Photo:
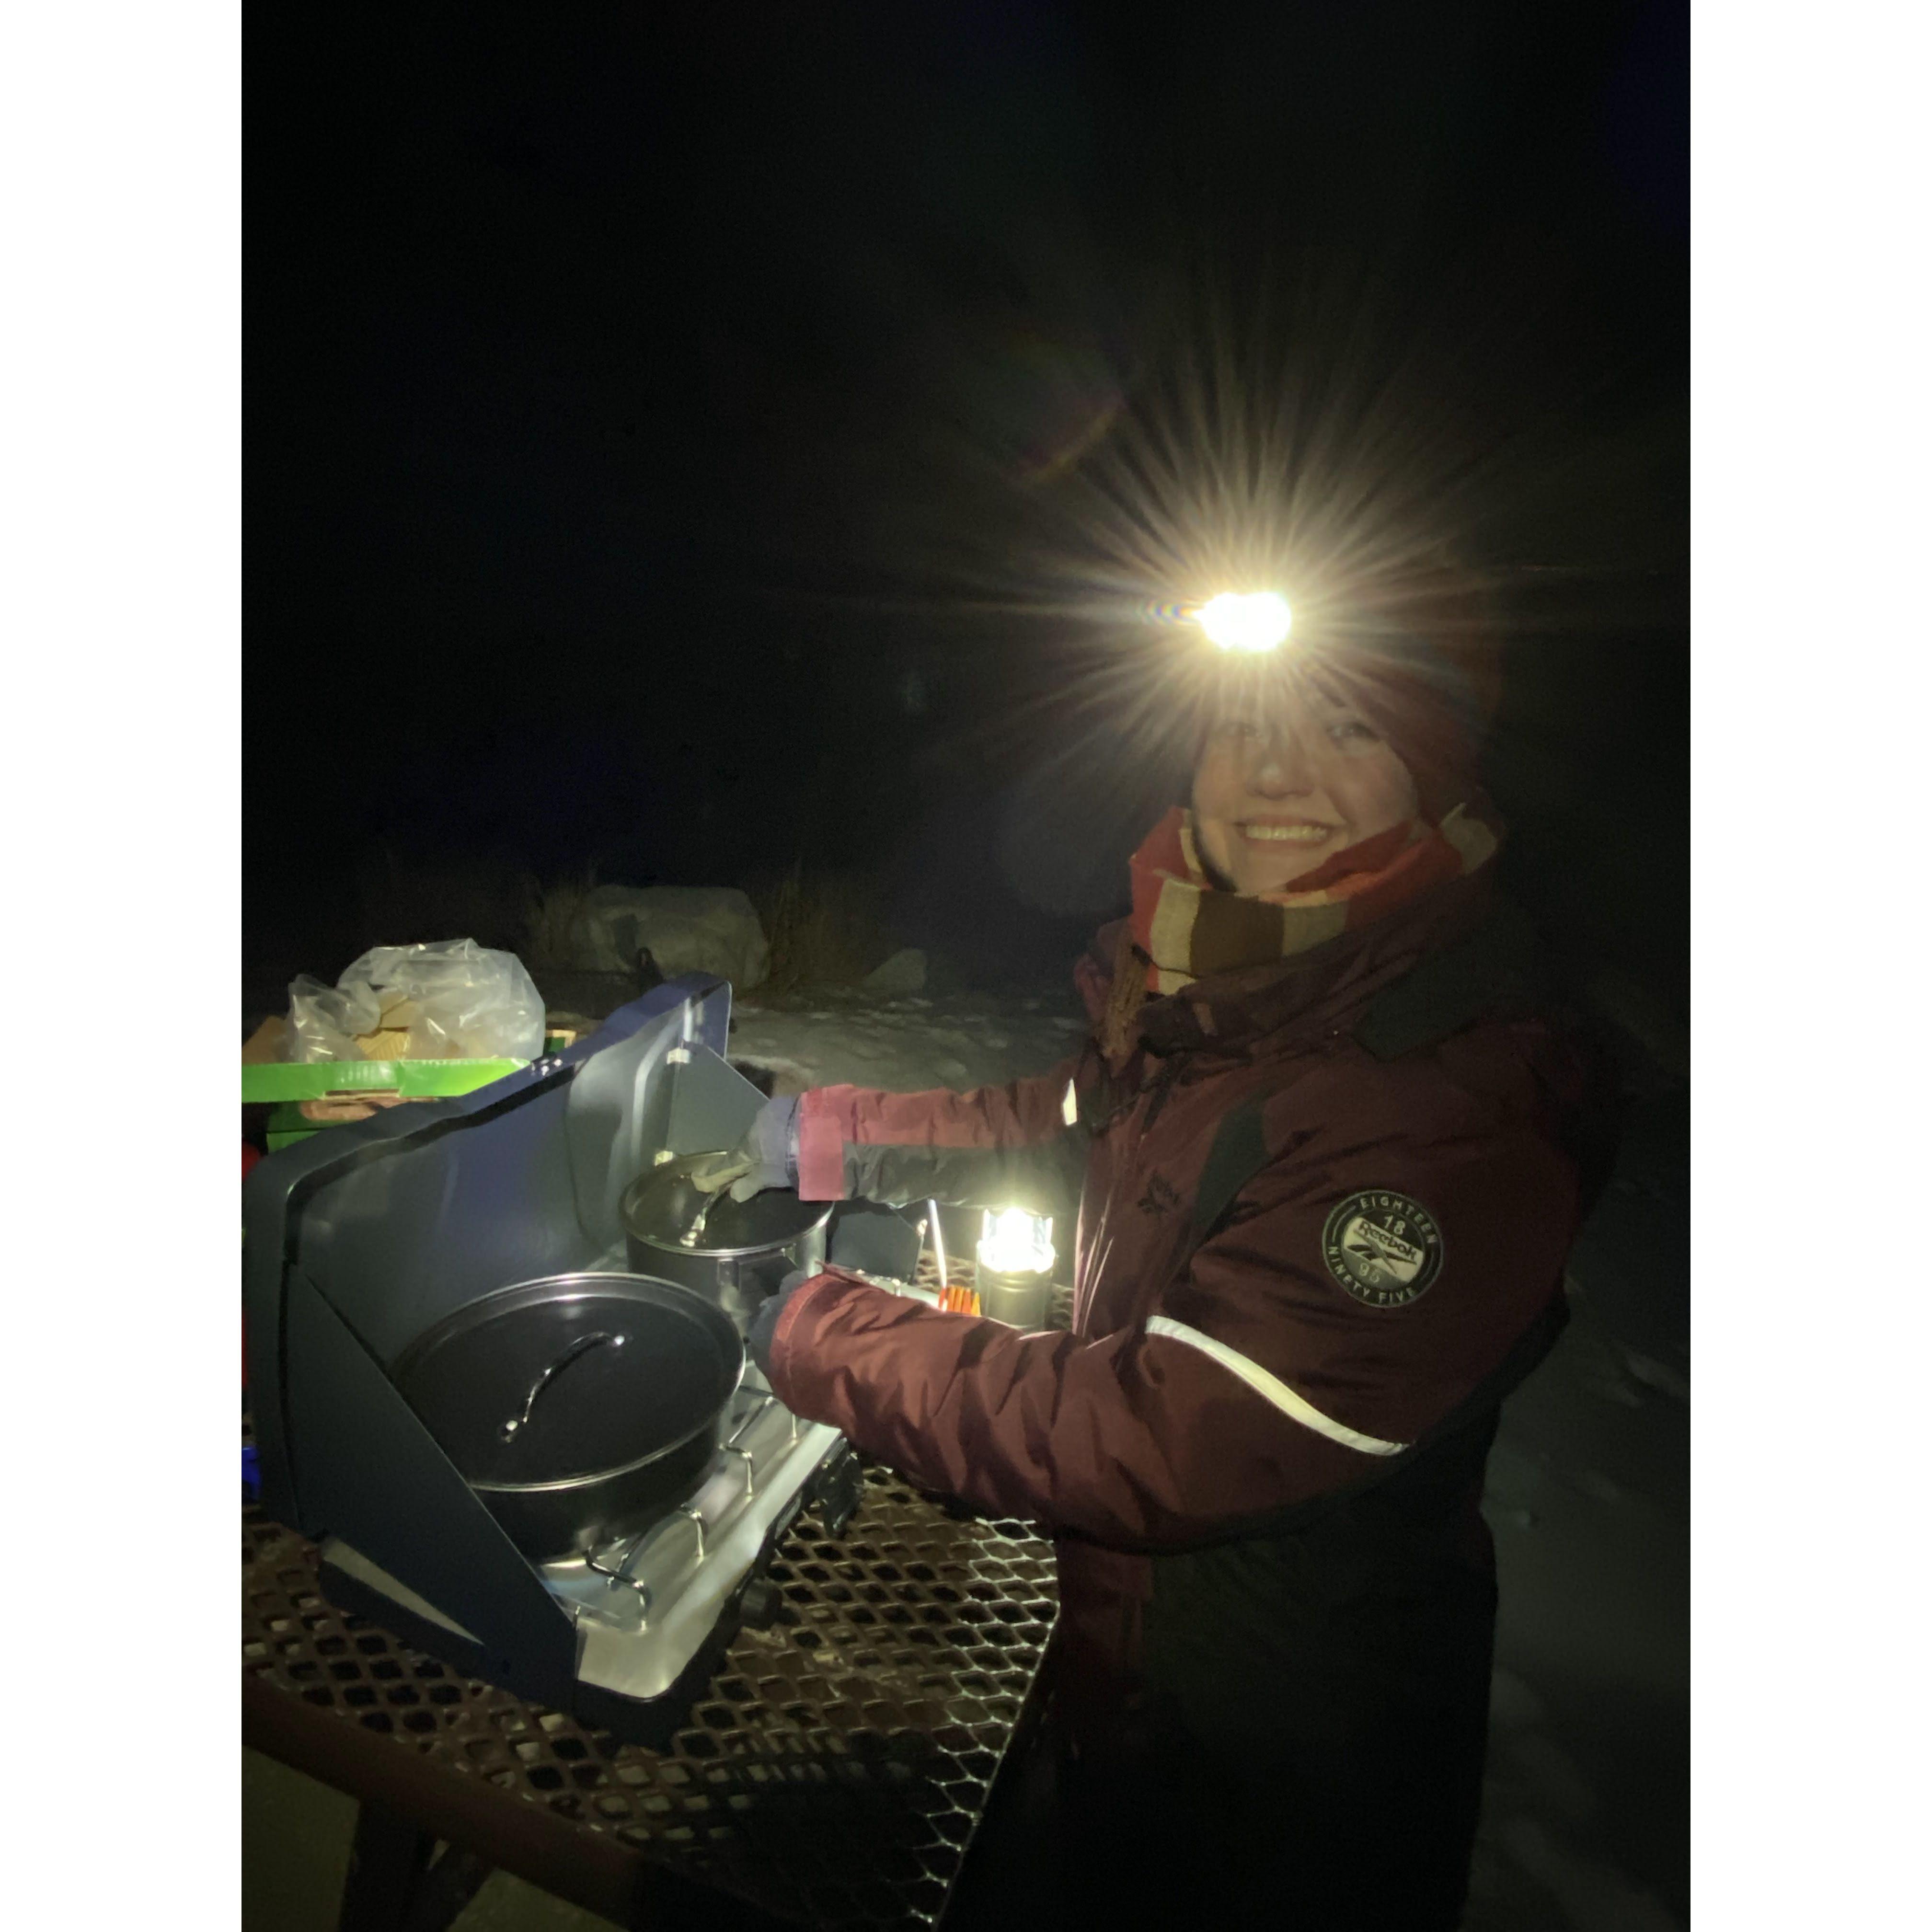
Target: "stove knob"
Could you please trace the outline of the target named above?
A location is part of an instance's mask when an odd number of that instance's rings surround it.
[[[754,1578],[746,1586],[740,1601],[740,1620],[744,1626],[760,1630],[768,1628],[776,1619],[783,1601],[778,1586],[768,1578]]]

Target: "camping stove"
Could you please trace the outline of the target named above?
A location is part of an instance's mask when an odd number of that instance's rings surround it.
[[[836,1430],[795,1417],[750,1369],[734,1398],[730,1434],[715,1463],[684,1502],[636,1536],[590,1551],[581,1558],[535,1566],[544,1588],[572,1619],[577,1638],[576,1681],[568,1707],[580,1720],[632,1742],[660,1745],[682,1724],[740,1627],[767,1628],[781,1606],[778,1592],[765,1574],[777,1542],[803,1508],[813,1507],[827,1535],[840,1534],[860,1498],[863,1481],[857,1462]],[[326,1595],[470,1675],[492,1676],[474,1636],[338,1537],[322,1544],[320,1575]]]
[[[681,1724],[741,1623],[768,1624],[780,1606],[764,1570],[781,1534],[808,1508],[836,1535],[859,1500],[860,1468],[838,1432],[793,1415],[748,1365],[737,1389],[723,1448],[684,1499],[634,1537],[566,1561],[534,1564],[514,1544],[405,1400],[389,1372],[412,1338],[462,1306],[512,1283],[554,1274],[627,1268],[619,1203],[634,1175],[663,1158],[735,1144],[749,1126],[763,1096],[724,1060],[730,987],[696,976],[668,982],[569,1050],[465,1096],[392,1108],[302,1142],[260,1162],[244,1188],[250,1390],[265,1512],[319,1544],[325,1593],[466,1676],[488,1681],[631,1742],[658,1744]],[[834,1222],[830,1258],[884,1278],[913,1274],[920,1235],[896,1215],[854,1208]]]

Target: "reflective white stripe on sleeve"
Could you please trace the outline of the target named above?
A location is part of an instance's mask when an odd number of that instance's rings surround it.
[[[1062,1103],[1063,1124],[1070,1128],[1078,1125],[1079,1119],[1078,1103],[1075,1082],[1070,1080]]]
[[[1198,1349],[1228,1369],[1286,1414],[1318,1433],[1359,1452],[1376,1456],[1398,1454],[1410,1445],[1381,1439],[1357,1432],[1322,1414],[1288,1385],[1232,1348],[1196,1330],[1163,1316],[1154,1316],[1145,1323],[1147,1334],[1166,1336]]]

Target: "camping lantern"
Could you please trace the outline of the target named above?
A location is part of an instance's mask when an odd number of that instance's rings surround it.
[[[1016,1208],[985,1211],[976,1252],[976,1282],[982,1312],[1024,1330],[1044,1328],[1050,1304],[1054,1255],[1052,1218]]]

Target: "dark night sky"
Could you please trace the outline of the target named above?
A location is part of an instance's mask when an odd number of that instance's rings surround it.
[[[970,968],[1058,958],[1079,921],[1047,921],[1002,874],[997,827],[1043,740],[1011,728],[1022,694],[1049,691],[1066,658],[1066,623],[969,607],[964,586],[1016,586],[1043,473],[1160,371],[1206,290],[1238,316],[1289,316],[1281,345],[1351,394],[1383,393],[1480,468],[1452,532],[1510,572],[1513,686],[1492,775],[1514,825],[1518,886],[1570,937],[1679,1001],[1688,946],[1687,10],[1600,0],[1130,7],[982,4],[400,9],[373,23],[315,12],[252,16],[248,40],[244,916],[252,974],[337,970],[364,943],[448,934],[358,930],[354,881],[380,840],[436,863],[464,854],[550,872],[595,857],[607,878],[743,884],[794,861],[875,871],[908,937],[955,946]]]

